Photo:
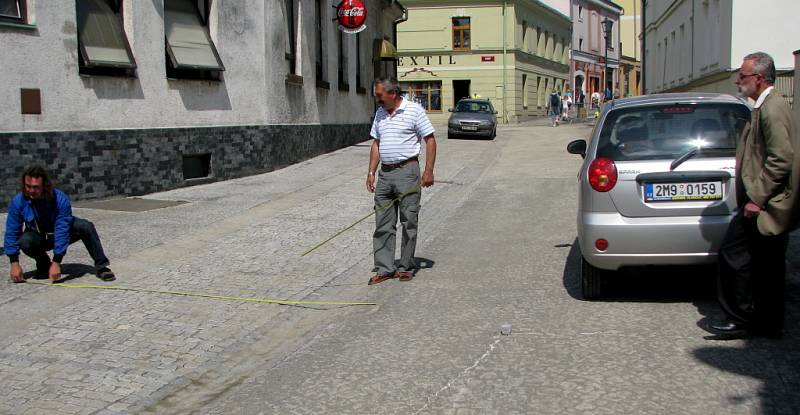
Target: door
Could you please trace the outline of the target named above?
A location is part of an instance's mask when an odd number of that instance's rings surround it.
[[[453,107],[455,107],[459,100],[470,97],[470,80],[453,80]]]

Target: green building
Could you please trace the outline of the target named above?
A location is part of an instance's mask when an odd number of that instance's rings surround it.
[[[546,115],[546,98],[554,89],[563,92],[569,89],[569,55],[572,23],[568,17],[537,0],[404,0],[408,13],[408,21],[398,26],[398,78],[407,96],[425,107],[434,122],[445,122],[449,115],[448,111],[461,98],[476,96],[490,99],[498,110],[498,121],[512,123]]]

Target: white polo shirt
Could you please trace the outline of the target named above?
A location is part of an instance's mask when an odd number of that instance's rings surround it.
[[[401,162],[419,155],[421,147],[421,139],[434,133],[434,129],[424,109],[419,104],[403,99],[399,107],[391,115],[381,106],[376,112],[370,135],[375,139],[380,141],[379,146],[380,159],[382,163],[393,164]]]

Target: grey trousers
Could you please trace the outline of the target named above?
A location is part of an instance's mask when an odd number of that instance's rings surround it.
[[[396,272],[408,271],[413,272],[416,267],[414,260],[416,243],[421,194],[419,187],[420,179],[420,170],[419,163],[413,162],[391,171],[380,171],[375,191],[376,227],[373,238],[374,262],[378,275],[390,275]],[[398,213],[402,229],[401,260],[395,269],[396,227],[398,218]],[[410,191],[398,202],[391,201]]]

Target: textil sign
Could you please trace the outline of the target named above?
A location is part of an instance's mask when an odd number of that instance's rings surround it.
[[[340,30],[347,33],[358,33],[362,31],[366,28],[366,18],[367,16],[365,4],[360,0],[342,0],[337,7],[337,18]]]

